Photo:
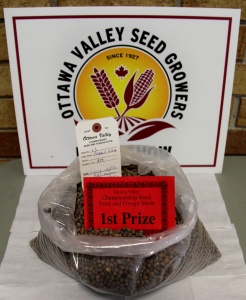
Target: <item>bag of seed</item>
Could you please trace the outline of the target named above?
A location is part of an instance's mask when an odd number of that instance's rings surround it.
[[[181,168],[173,156],[164,150],[149,146],[121,146],[122,170],[122,176],[175,176],[176,226],[165,231],[148,235],[143,231],[132,230],[124,227],[120,230],[103,229],[99,230],[90,229],[85,231],[84,224],[83,191],[82,186],[78,158],[63,172],[53,180],[41,195],[38,205],[38,210],[41,229],[37,238],[31,241],[31,246],[41,260],[74,278],[99,292],[125,296],[132,296],[142,294],[167,285],[193,274],[208,265],[216,261],[220,256],[220,252],[209,236],[206,230],[197,215],[197,203],[192,190]]]

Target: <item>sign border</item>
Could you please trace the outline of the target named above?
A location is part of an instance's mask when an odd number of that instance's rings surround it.
[[[44,19],[76,19],[80,18],[86,19],[97,18],[104,19],[102,18],[113,19],[125,18],[132,19],[174,19],[203,20],[224,21],[228,22],[228,26],[226,48],[225,56],[223,77],[220,104],[220,111],[218,121],[216,143],[215,145],[213,162],[210,164],[181,165],[181,167],[190,168],[201,168],[207,167],[209,168],[217,166],[218,152],[220,137],[221,125],[223,112],[225,91],[226,84],[229,53],[231,35],[232,23],[232,17],[200,16],[196,16],[188,15],[190,16],[172,15],[128,15],[124,14],[114,15],[96,15],[91,14],[87,15],[66,15],[28,16],[16,16],[12,17],[12,21],[13,25],[14,33],[15,51],[17,63],[18,77],[20,89],[21,102],[23,118],[24,122],[24,128],[26,140],[26,145],[27,153],[29,164],[30,169],[63,169],[68,167],[66,166],[34,166],[32,160],[31,149],[29,139],[28,127],[26,115],[24,92],[23,88],[22,79],[22,75],[20,58],[19,49],[17,29],[17,21],[27,20]]]

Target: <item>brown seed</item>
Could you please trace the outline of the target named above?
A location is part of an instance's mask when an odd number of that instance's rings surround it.
[[[172,264],[176,260],[175,246],[168,249],[162,251],[148,258],[144,259],[125,257],[112,257],[94,256],[82,254],[78,254],[78,262],[75,267],[73,257],[68,252],[68,262],[71,269],[76,270],[85,281],[89,285],[93,286],[106,292],[132,296],[135,293],[147,291],[158,285],[166,279],[172,271],[172,269],[167,267],[169,264],[172,256]],[[118,237],[122,236],[131,237],[145,237],[144,231],[139,231],[124,227],[120,230],[113,230],[109,228],[97,230],[91,228],[87,230],[84,229],[83,191],[80,183],[77,188],[77,194],[76,205],[74,215],[76,222],[77,233],[81,234],[107,236]],[[131,165],[131,166],[122,167],[122,176],[139,176],[136,166]],[[150,172],[149,176],[154,176]],[[176,223],[177,221],[177,214],[176,212]],[[181,220],[179,216],[179,221]]]

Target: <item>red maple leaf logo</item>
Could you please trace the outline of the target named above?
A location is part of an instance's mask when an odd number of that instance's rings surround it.
[[[122,77],[124,77],[128,74],[128,70],[126,69],[122,66],[119,67],[119,68],[115,70],[116,75],[122,79]]]

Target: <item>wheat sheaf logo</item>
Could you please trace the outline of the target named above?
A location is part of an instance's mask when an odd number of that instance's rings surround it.
[[[152,58],[138,49],[121,48],[119,49],[109,49],[99,54],[89,61],[81,70],[76,82],[76,98],[75,103],[77,110],[80,114],[81,118],[88,119],[112,116],[117,120],[119,129],[119,136],[127,136],[127,141],[135,141],[147,138],[162,130],[174,127],[170,124],[163,121],[165,115],[168,109],[170,96],[170,87],[165,72],[157,62]]]

